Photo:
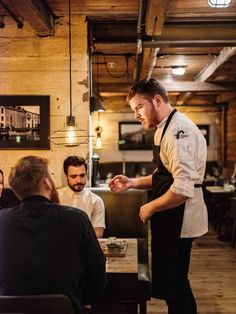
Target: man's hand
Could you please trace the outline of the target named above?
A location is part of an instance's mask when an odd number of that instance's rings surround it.
[[[119,193],[119,192],[123,192],[133,187],[132,180],[126,176],[122,175],[117,175],[109,181],[109,186],[112,192]]]
[[[143,223],[147,223],[148,219],[152,216],[154,212],[153,211],[153,207],[151,203],[148,203],[144,205],[140,208],[139,216],[141,220]]]

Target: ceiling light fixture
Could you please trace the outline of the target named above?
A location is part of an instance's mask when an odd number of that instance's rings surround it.
[[[88,131],[78,128],[75,122],[75,116],[73,116],[72,111],[73,106],[72,105],[72,55],[71,32],[71,1],[69,0],[69,92],[70,90],[69,97],[70,104],[69,106],[70,110],[69,112],[69,116],[66,117],[66,126],[58,130],[53,132],[49,137],[49,140],[56,145],[61,145],[70,147],[77,146],[88,143],[89,135]]]
[[[225,8],[229,6],[231,2],[231,0],[208,0],[208,5],[215,8]]]
[[[177,67],[172,67],[172,74],[174,75],[181,76],[185,74],[185,67],[183,66],[175,66]]]

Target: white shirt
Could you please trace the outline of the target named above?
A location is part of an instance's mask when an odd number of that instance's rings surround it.
[[[206,141],[201,132],[193,122],[180,112],[176,112],[172,118],[161,143],[161,148],[160,157],[164,166],[172,174],[174,181],[170,188],[170,190],[176,194],[188,197],[185,206],[181,235],[182,238],[187,238],[196,237],[205,234],[208,230],[208,220],[207,209],[204,201],[202,188],[194,188],[194,184],[202,183],[204,177],[207,152]],[[159,145],[162,132],[167,118],[158,125],[154,137],[154,141],[155,145]]]
[[[58,189],[59,198],[62,205],[68,205],[73,207],[78,208],[85,212],[88,216],[94,228],[99,227],[105,228],[105,207],[101,197],[91,192],[88,188],[84,188],[83,190],[79,192],[75,192],[67,186],[60,189]]]

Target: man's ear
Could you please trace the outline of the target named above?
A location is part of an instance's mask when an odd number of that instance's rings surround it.
[[[152,101],[155,108],[155,109],[159,109],[162,101],[162,99],[160,95],[156,94],[153,99]]]
[[[45,177],[43,181],[44,186],[46,190],[52,190],[53,187],[52,184],[49,179]]]

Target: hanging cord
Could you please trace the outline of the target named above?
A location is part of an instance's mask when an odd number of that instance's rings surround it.
[[[72,56],[71,39],[71,0],[69,0],[69,77],[70,93],[70,116],[72,116]]]

